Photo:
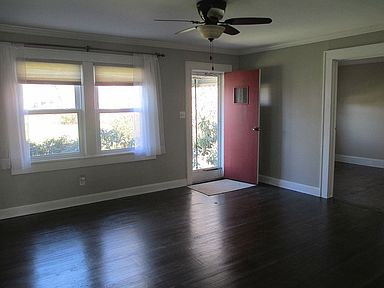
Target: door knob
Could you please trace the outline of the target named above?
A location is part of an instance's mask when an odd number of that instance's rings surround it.
[[[255,127],[251,129],[253,130],[251,131],[260,131],[260,127]]]

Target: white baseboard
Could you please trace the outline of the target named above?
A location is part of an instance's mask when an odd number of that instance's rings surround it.
[[[292,182],[285,180],[262,175],[259,175],[259,182],[291,190],[302,193],[308,194],[314,196],[320,197],[320,188],[318,187],[311,186],[298,183]]]
[[[130,196],[155,192],[175,188],[182,187],[187,185],[186,178],[177,180],[152,184],[127,188],[104,192],[81,196],[62,199],[15,207],[3,209],[0,209],[0,220],[3,219],[26,215],[49,211],[59,209],[88,204],[109,200]]]
[[[337,154],[335,156],[335,160],[338,162],[360,165],[379,168],[384,168],[384,159],[377,159],[361,157],[352,156]]]

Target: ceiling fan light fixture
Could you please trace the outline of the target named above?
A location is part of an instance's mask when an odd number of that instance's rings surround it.
[[[216,25],[200,25],[202,26],[197,26],[197,29],[203,38],[205,38],[211,41],[220,37],[224,31],[225,29],[225,27],[224,26]]]

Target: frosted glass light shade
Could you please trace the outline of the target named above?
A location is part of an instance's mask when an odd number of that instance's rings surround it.
[[[222,34],[224,32],[225,28],[224,26],[214,25],[200,25],[202,26],[198,26],[197,29],[204,38],[211,40],[219,38]]]

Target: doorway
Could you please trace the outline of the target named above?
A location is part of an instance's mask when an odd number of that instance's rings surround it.
[[[223,109],[223,73],[232,71],[232,65],[214,64],[215,69],[213,72],[211,63],[193,62],[187,61],[186,64],[186,122],[187,170],[187,184],[199,183],[218,179],[223,177],[223,129],[222,125]]]
[[[324,52],[324,64],[323,97],[323,110],[322,129],[323,127],[322,139],[320,185],[320,197],[327,198],[333,197],[334,179],[335,146],[336,126],[336,110],[337,88],[337,82],[338,62],[344,60],[354,60],[380,57],[384,57],[384,43],[368,45],[327,51]]]
[[[339,65],[338,74],[337,107],[336,119],[337,127],[335,151],[335,171],[334,198],[351,204],[371,208],[375,208],[384,211],[384,162],[384,129],[382,123],[384,123],[384,82],[384,58],[373,58],[362,61],[342,61]]]
[[[218,73],[193,71],[192,74],[192,124],[192,181],[193,183],[220,178],[223,175],[222,170],[222,133],[221,108],[222,104],[221,89],[222,75]]]

